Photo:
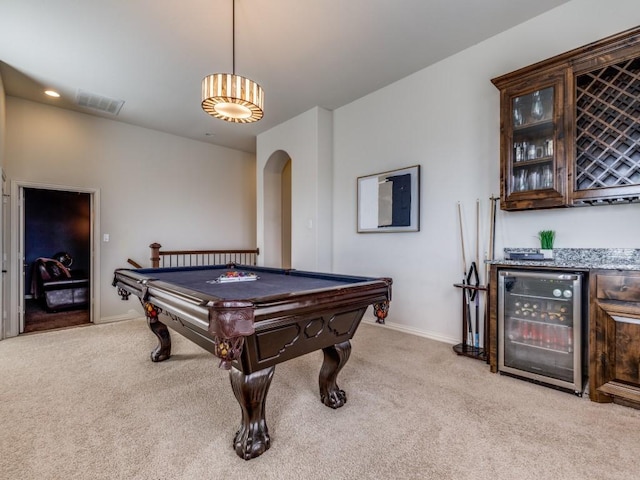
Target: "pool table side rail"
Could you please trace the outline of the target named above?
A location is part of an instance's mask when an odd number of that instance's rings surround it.
[[[366,307],[373,304],[391,300],[391,284],[385,280],[381,279],[338,288],[326,288],[293,293],[285,297],[281,296],[260,299],[253,304],[257,307],[256,320],[256,329],[260,328],[266,321],[272,320],[277,321],[278,317],[290,316],[292,311],[297,315],[303,315],[315,311],[319,307],[342,309],[351,307],[356,308]]]
[[[143,276],[129,272],[121,272],[116,270],[113,283],[113,286],[123,290],[138,297],[142,304],[149,302],[160,308],[165,312],[169,312],[179,317],[183,320],[197,326],[205,331],[208,331],[209,321],[209,310],[201,298],[191,295],[187,292],[159,288],[153,285],[148,284]]]

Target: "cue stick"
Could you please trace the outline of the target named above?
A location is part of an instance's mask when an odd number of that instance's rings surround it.
[[[479,263],[479,247],[480,225],[480,201],[481,200],[477,199],[476,204],[476,259],[475,257],[477,266]]]
[[[463,292],[466,308],[466,313],[463,318],[467,321],[468,332],[466,337],[466,341],[463,341],[464,345],[473,345],[473,329],[470,314],[470,292],[468,288],[463,288]],[[466,256],[465,251],[464,236],[462,220],[461,202],[458,202],[458,215],[461,243],[463,266],[463,285],[467,284],[466,278],[467,276]]]
[[[465,278],[467,273],[466,260],[465,252],[464,237],[463,231],[462,220],[461,204],[459,201],[457,205],[458,207],[458,214],[459,224],[461,243],[462,252],[463,270],[463,279]]]
[[[476,286],[479,286],[480,283],[478,267],[479,263],[479,246],[480,224],[480,201],[481,200],[477,199],[476,204]],[[479,349],[479,299],[480,295],[479,290],[475,292],[475,331],[474,346]]]

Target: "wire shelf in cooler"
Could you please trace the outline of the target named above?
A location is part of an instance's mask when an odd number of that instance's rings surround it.
[[[570,350],[560,350],[556,348],[547,346],[530,343],[523,341],[519,341],[509,340],[509,343],[512,344],[524,346],[537,349],[568,355],[573,353],[573,350],[569,351]]]
[[[513,297],[517,297],[532,298],[543,300],[550,300],[562,302],[573,302],[571,297],[566,298],[566,297],[547,296],[531,295],[532,294],[515,293],[509,292],[509,296]]]
[[[530,324],[547,325],[563,328],[571,329],[573,326],[571,322],[563,323],[558,323],[542,320],[535,319],[530,317],[526,318],[514,316],[509,316],[508,320],[519,322],[525,322]]]

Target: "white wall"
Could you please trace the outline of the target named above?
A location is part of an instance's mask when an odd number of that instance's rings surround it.
[[[456,204],[462,201],[468,258],[474,248],[476,199],[482,199],[482,253],[488,236],[488,197],[499,192],[499,96],[489,79],[640,24],[640,3],[635,0],[575,0],[331,113],[317,107],[258,136],[257,163],[252,155],[8,97],[7,105],[5,169],[9,179],[100,189],[102,205],[100,234],[110,232],[111,242],[101,245],[101,294],[103,317],[119,314],[132,306],[118,300],[110,284],[112,271],[130,258],[148,260],[147,244],[157,240],[168,248],[185,246],[262,247],[265,225],[262,204],[262,169],[272,153],[283,150],[292,158],[292,264],[295,268],[394,277],[394,294],[388,324],[451,342],[460,341],[460,292],[451,285],[461,280],[462,270]],[[507,213],[499,211],[496,237],[498,250],[506,246],[536,246],[535,233],[542,228],[557,230],[557,247],[638,247],[640,205],[625,205]],[[399,234],[356,234],[356,177],[416,164],[422,165],[421,232]]]
[[[101,276],[100,280],[101,318],[120,315],[137,306],[137,301],[122,302],[111,285],[114,268],[130,266],[126,263],[128,257],[146,266],[150,266],[148,245],[153,242],[160,242],[165,249],[198,248],[255,248],[255,155],[187,139],[114,121],[60,109],[7,96],[7,135],[6,172],[9,180],[99,189],[101,202],[99,238],[105,233],[110,233],[110,242],[101,244],[100,258]],[[16,291],[16,286],[12,285],[12,296]],[[16,261],[14,252],[12,268]]]
[[[292,192],[291,227],[292,232],[291,247],[291,261],[292,267],[300,270],[331,271],[332,253],[332,127],[332,113],[316,107],[262,134],[257,137],[257,242],[266,259],[272,255],[265,250],[265,239],[271,237],[269,229],[273,227],[268,220],[269,212],[265,212],[265,198],[270,194],[265,189],[265,167],[273,154],[280,151],[285,152],[291,159]]]
[[[6,132],[6,100],[3,80],[0,75],[0,168],[4,167],[5,150],[6,142],[5,138]]]
[[[4,173],[5,142],[6,122],[5,120],[6,102],[3,80],[0,75],[0,190],[3,188],[2,179]],[[5,291],[5,273],[0,273],[0,340],[4,338],[5,334],[5,314],[6,310]],[[5,251],[4,247],[7,234],[5,230],[5,222],[3,205],[0,201],[0,265],[4,272],[5,266],[2,256]],[[5,191],[1,191],[2,195]]]
[[[460,290],[452,286],[462,280],[463,271],[456,203],[462,204],[468,264],[475,254],[476,200],[481,200],[480,256],[484,257],[489,234],[489,196],[499,194],[499,91],[490,83],[492,78],[640,24],[640,3],[635,0],[575,0],[492,38],[333,112],[333,272],[394,277],[393,298],[387,323],[392,326],[457,344],[461,338]],[[537,247],[536,233],[543,228],[557,231],[556,247],[640,247],[640,204],[507,213],[498,211],[496,234],[496,250],[499,254],[504,247]],[[421,204],[421,231],[416,233],[356,234],[356,177],[408,166],[422,165]],[[301,149],[299,131],[314,127],[303,114],[258,137],[258,176],[261,163],[277,146],[291,144]],[[294,193],[294,204],[310,195],[306,187],[313,184],[314,169],[304,169],[304,180],[297,176],[292,183],[303,187]],[[258,195],[258,221],[260,233],[260,199]],[[299,214],[298,230],[305,217]],[[305,254],[318,254],[308,249]]]

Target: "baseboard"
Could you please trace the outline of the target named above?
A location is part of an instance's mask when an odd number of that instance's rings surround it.
[[[370,320],[363,320],[363,323],[380,327],[387,328],[414,335],[434,340],[453,345],[460,343],[459,339],[455,339],[445,336],[431,332],[427,332],[413,328],[397,324],[391,322],[387,322],[384,324],[380,324],[374,321]]]
[[[141,318],[144,316],[139,312],[133,309],[128,311],[128,312],[124,314],[111,316],[107,317],[102,317],[99,319],[94,320],[94,324],[102,324],[130,320]]]

